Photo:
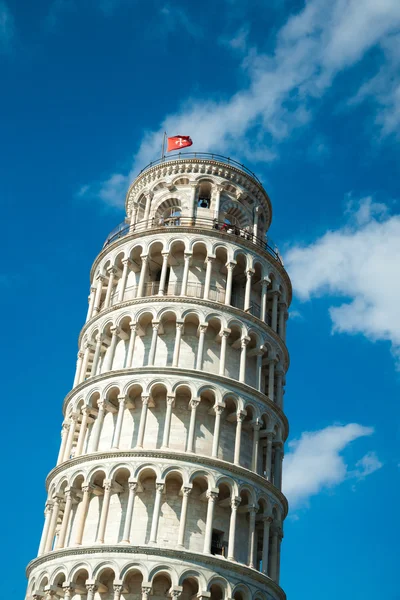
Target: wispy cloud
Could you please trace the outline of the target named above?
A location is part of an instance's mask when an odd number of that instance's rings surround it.
[[[292,508],[298,508],[307,504],[310,498],[324,490],[337,486],[346,479],[355,478],[363,478],[372,473],[382,466],[374,453],[369,453],[357,462],[355,471],[349,468],[342,453],[349,444],[359,438],[373,434],[373,428],[353,423],[345,425],[333,425],[317,431],[303,433],[300,438],[289,443],[289,451],[285,457],[283,475],[283,490],[287,497]]]
[[[10,51],[15,33],[15,28],[14,19],[6,3],[2,0],[0,0],[0,52],[6,52]]]
[[[201,37],[203,33],[201,27],[194,22],[189,16],[187,12],[181,7],[176,6],[172,4],[166,4],[161,8],[160,13],[163,22],[162,27],[157,31],[160,33],[168,34],[172,32],[176,32],[182,29],[191,36],[195,38]]]
[[[349,300],[338,306],[332,305],[329,310],[333,325],[333,331],[355,334],[360,333],[372,340],[390,340],[393,353],[397,358],[400,367],[400,330],[399,307],[400,288],[399,267],[400,245],[400,215],[390,215],[388,207],[367,197],[357,203],[351,202],[346,212],[346,222],[342,228],[328,231],[322,236],[306,246],[295,246],[285,255],[285,264],[291,277],[295,293],[298,298],[305,301],[314,296],[342,296]]]
[[[187,99],[176,114],[167,115],[156,131],[146,131],[134,158],[130,172],[111,176],[108,180],[89,186],[89,195],[112,198],[112,205],[123,206],[123,194],[119,195],[121,178],[124,178],[124,189],[138,170],[157,156],[163,131],[175,132],[188,132],[195,141],[196,148],[203,151],[216,150],[229,153],[240,144],[242,156],[253,161],[269,161],[276,158],[280,142],[288,138],[294,128],[301,127],[310,121],[316,104],[331,86],[337,74],[359,62],[373,48],[380,49],[382,60],[387,56],[382,49],[390,36],[400,27],[400,3],[396,0],[383,0],[379,3],[374,0],[309,0],[298,14],[291,16],[277,34],[275,47],[271,54],[263,54],[252,48],[241,65],[247,76],[249,85],[223,101]],[[174,24],[183,18],[167,4],[163,9],[166,17]],[[400,78],[388,63],[387,67],[397,82]],[[109,194],[114,181],[117,185],[114,193]],[[102,188],[107,188],[108,192],[103,195]]]

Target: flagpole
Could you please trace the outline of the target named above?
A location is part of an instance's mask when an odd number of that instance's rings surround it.
[[[166,134],[167,136],[166,132],[164,132],[163,136],[162,149],[161,158],[162,160],[165,156],[165,146]]]

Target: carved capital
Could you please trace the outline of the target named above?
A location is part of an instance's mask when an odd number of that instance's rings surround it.
[[[225,407],[223,405],[217,404],[213,406],[216,416],[217,414],[221,415]]]
[[[129,481],[128,484],[129,491],[131,491],[136,492],[138,487],[138,483],[137,482]]]
[[[185,486],[182,488],[182,492],[184,496],[188,497],[192,491],[192,487]]]
[[[209,502],[215,502],[218,498],[218,493],[217,491],[209,490],[206,493],[206,497],[207,497]]]
[[[166,402],[168,406],[173,406],[175,401],[175,396],[169,395],[167,395]]]
[[[236,511],[241,502],[241,497],[239,497],[235,496],[231,498],[231,509]]]
[[[144,396],[142,395],[141,397],[142,401],[142,405],[144,406],[148,406],[150,400],[150,396]]]
[[[160,494],[163,493],[164,489],[164,483],[156,483],[156,492]]]
[[[189,402],[189,406],[191,410],[196,410],[200,402],[200,399],[198,398],[192,398]]]

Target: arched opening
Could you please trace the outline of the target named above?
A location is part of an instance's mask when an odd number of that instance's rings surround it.
[[[126,396],[126,401],[123,420],[122,422],[119,448],[124,449],[124,448],[129,449],[134,448],[137,444],[138,431],[139,427],[142,403],[141,397],[142,393],[142,387],[138,384],[133,384],[128,388]]]
[[[160,323],[158,331],[158,338],[156,354],[155,365],[161,367],[172,366],[176,334],[176,314],[172,311],[165,311],[160,318]]]
[[[128,571],[124,578],[124,586],[127,591],[126,595],[129,600],[133,600],[140,599],[142,595],[142,589],[143,577],[142,573],[138,570],[134,568]]]
[[[211,201],[212,185],[209,181],[201,181],[198,192],[197,209],[209,209],[211,205]],[[201,219],[202,214],[201,210],[198,213]]]
[[[192,551],[202,553],[204,548],[204,540],[207,515],[207,502],[208,504],[207,491],[209,486],[206,474],[200,473],[195,475],[191,481],[193,487],[189,497],[187,519],[187,526],[185,532],[185,536],[184,547]]]
[[[148,365],[153,335],[153,315],[149,311],[140,315],[138,319],[138,328],[132,366],[136,368]]]
[[[184,327],[181,342],[180,357],[179,366],[188,369],[194,369],[196,365],[197,354],[198,350],[199,322],[199,316],[195,313],[190,313],[184,317]]]
[[[186,442],[188,434],[190,418],[190,407],[189,405],[192,395],[190,388],[184,385],[180,385],[176,390],[175,395],[175,401],[171,421],[171,430],[169,440],[169,448],[178,451],[184,452],[186,448]]]
[[[221,348],[221,336],[220,334],[222,327],[221,319],[217,316],[212,316],[207,321],[208,325],[206,330],[203,354],[203,370],[217,374],[219,373]]]
[[[231,501],[232,491],[230,486],[225,483],[220,483],[218,497],[215,507],[213,524],[211,550],[211,554],[227,557],[228,555],[228,548],[229,532],[231,508]]]
[[[158,545],[162,547],[170,547],[175,548],[178,542],[178,536],[181,512],[182,504],[182,486],[183,482],[181,474],[175,471],[168,474],[165,479],[164,492],[162,498],[160,517],[158,531]]]
[[[240,253],[236,257],[236,263],[233,273],[232,295],[231,300],[231,306],[244,310],[246,281],[247,279],[246,275],[247,265],[247,261],[245,255]]]
[[[135,545],[144,545],[149,543],[155,498],[156,488],[156,473],[151,467],[142,469],[139,475],[137,492],[135,498],[132,527],[131,539],[134,540]]]
[[[151,598],[154,600],[164,600],[171,597],[171,579],[168,573],[158,573],[154,578],[152,584]]]
[[[215,422],[215,413],[213,408],[215,404],[215,393],[211,390],[208,389],[201,392],[200,397],[200,403],[197,409],[194,448],[195,453],[207,456],[211,456]]]
[[[112,518],[106,528],[105,537],[105,544],[115,544],[121,542],[123,539],[124,528],[129,494],[129,487],[128,482],[130,478],[130,471],[126,468],[122,467],[115,472],[112,477],[112,491],[110,499],[109,509],[108,513]]]
[[[183,580],[182,585],[182,592],[179,600],[192,600],[192,598],[198,594],[199,588],[198,580],[194,577],[188,577]]]
[[[223,416],[223,425],[221,431],[222,459],[230,462],[234,462],[234,454],[236,437],[237,415],[237,400],[234,398],[229,396],[224,399],[226,407]]]

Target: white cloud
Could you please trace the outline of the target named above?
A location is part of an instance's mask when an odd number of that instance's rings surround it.
[[[314,296],[344,296],[346,301],[338,306],[332,305],[329,310],[334,331],[354,334],[361,333],[371,340],[387,340],[391,342],[394,355],[400,357],[400,327],[399,308],[400,286],[400,215],[390,215],[388,209],[385,205],[373,202],[371,198],[363,198],[356,208],[353,203],[347,213],[348,222],[341,228],[327,232],[309,245],[293,247],[285,256],[285,265],[291,277],[296,296],[305,301]]]
[[[394,134],[399,135],[400,127],[400,78],[394,74],[400,73],[400,34],[389,37],[382,45],[386,58],[385,62],[375,76],[362,85],[356,96],[349,101],[349,105],[354,105],[370,100],[378,105],[379,109],[376,113],[375,122],[380,129],[383,136]]]
[[[163,20],[163,27],[156,33],[166,35],[172,32],[182,29],[187,33],[193,37],[202,37],[202,30],[196,23],[191,20],[186,12],[181,8],[168,4],[166,4],[161,8],[160,13]]]
[[[375,452],[370,451],[359,460],[356,464],[356,470],[354,471],[354,475],[361,479],[362,479],[380,469],[384,465],[378,458]]]
[[[345,425],[333,425],[317,431],[303,433],[299,439],[289,442],[289,451],[285,456],[283,474],[283,491],[287,497],[292,508],[297,508],[308,503],[309,498],[328,488],[338,485],[346,479],[356,477],[365,477],[382,466],[374,453],[366,454],[356,465],[357,469],[353,472],[349,470],[344,458],[341,453],[353,440],[373,434],[373,428],[353,423]]]
[[[242,64],[249,81],[248,87],[239,91],[225,100],[194,100],[189,98],[177,113],[165,117],[158,130],[146,132],[134,158],[131,171],[116,178],[114,174],[106,181],[90,187],[90,194],[101,197],[103,185],[108,189],[107,198],[114,181],[118,184],[111,196],[113,205],[118,194],[118,205],[123,206],[123,195],[119,196],[119,186],[122,176],[126,184],[133,179],[139,169],[158,156],[163,132],[189,134],[194,140],[196,149],[203,151],[230,152],[240,144],[241,155],[254,161],[269,161],[276,157],[278,143],[288,137],[293,128],[302,126],[310,120],[314,104],[330,86],[337,73],[357,63],[373,47],[384,44],[389,36],[400,27],[400,1],[394,0],[308,0],[301,11],[288,19],[277,35],[274,52],[268,55],[251,50]],[[172,9],[167,5],[162,9],[167,17]],[[245,138],[251,129],[252,135]],[[177,15],[174,8],[175,24]]]
[[[0,51],[5,52],[10,50],[15,31],[14,24],[14,19],[7,5],[4,1],[0,0]]]

